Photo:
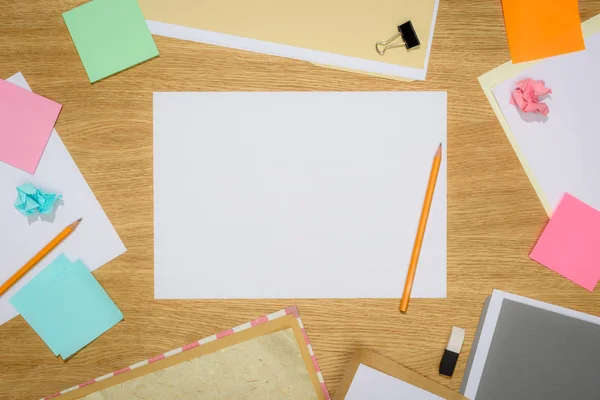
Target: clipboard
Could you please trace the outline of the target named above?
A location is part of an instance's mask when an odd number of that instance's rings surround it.
[[[163,371],[174,366],[181,366],[185,369],[186,362],[198,359],[249,341],[269,335],[291,330],[310,380],[314,394],[314,398],[320,400],[329,400],[330,397],[309,340],[296,307],[292,306],[285,309],[254,320],[151,358],[53,394],[44,398],[64,400],[77,399],[90,395],[100,393],[104,390],[118,388],[124,383],[133,382],[138,378],[148,377],[159,371]],[[106,395],[99,394],[97,399],[104,399]],[[159,378],[165,380],[165,374]],[[176,384],[175,381],[168,384]]]
[[[351,360],[337,389],[334,400],[343,400],[345,399],[360,364],[367,366],[417,387],[448,400],[469,400],[456,392],[416,373],[378,354],[368,350],[361,349],[356,352]]]
[[[367,2],[348,2],[344,0],[306,0],[301,2],[286,0],[254,0],[250,2],[242,0],[138,0],[152,34],[308,61],[321,66],[402,80],[425,80],[439,0],[374,0]],[[422,45],[414,49],[395,49],[382,56],[377,53],[375,44],[397,32],[398,26],[410,20]]]

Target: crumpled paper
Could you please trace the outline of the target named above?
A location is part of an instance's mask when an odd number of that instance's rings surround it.
[[[36,188],[33,184],[25,184],[16,188],[18,195],[18,197],[14,205],[19,212],[25,216],[40,214],[50,214],[54,209],[56,202],[63,197],[60,195],[48,193]]]
[[[540,96],[544,96],[552,93],[551,89],[545,87],[545,82],[541,80],[538,81],[528,78],[517,83],[517,87],[512,92],[510,100],[510,104],[515,105],[521,109],[524,113],[539,113],[546,117],[550,111],[546,104],[539,101]]]

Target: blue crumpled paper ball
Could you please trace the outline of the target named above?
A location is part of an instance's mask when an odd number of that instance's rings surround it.
[[[25,184],[16,188],[18,195],[18,197],[15,203],[15,207],[19,212],[25,216],[40,214],[50,214],[54,209],[56,202],[63,197],[60,195],[48,193],[36,188],[33,184]]]

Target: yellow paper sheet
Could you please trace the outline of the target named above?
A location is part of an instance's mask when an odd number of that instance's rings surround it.
[[[145,19],[154,21],[284,45],[383,63],[388,63],[406,67],[426,70],[431,31],[437,0],[378,0],[349,2],[345,0],[306,0],[302,1],[276,0],[139,0]],[[387,39],[397,32],[397,26],[410,19],[422,45],[410,51],[402,48],[390,50],[382,57],[375,50],[375,42]],[[339,64],[335,69],[343,69]]]
[[[524,63],[512,64],[510,61],[490,71],[478,78],[479,82],[511,144],[539,198],[546,212],[550,216],[553,210],[549,202],[536,179],[529,165],[525,156],[519,147],[518,143],[507,122],[493,94],[492,89],[499,84],[507,80],[516,76],[540,61],[533,61]],[[581,24],[584,36],[584,38],[599,32],[600,32],[600,14]]]

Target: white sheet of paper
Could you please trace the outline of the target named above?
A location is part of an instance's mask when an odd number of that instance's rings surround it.
[[[446,297],[446,92],[306,93],[237,93],[154,93],[155,297],[160,299],[181,298],[397,298],[401,296],[434,155],[440,143],[444,144],[443,158],[412,294],[416,297]]]
[[[411,400],[443,400],[443,398],[418,387],[386,374],[370,367],[360,364],[344,400],[362,400],[366,399],[375,400],[398,400],[402,399]]]
[[[598,100],[600,93],[600,34],[595,34],[585,39],[586,51],[558,56],[541,61],[517,76],[504,82],[493,89],[493,93],[535,178],[552,209],[557,206],[564,193],[569,193],[596,208],[600,210],[600,158],[597,153],[600,148],[600,136],[598,132]],[[546,119],[539,114],[523,113],[515,106],[509,103],[511,93],[517,82],[526,78],[541,80],[554,92],[543,100],[549,107],[549,114]]]
[[[35,174],[31,175],[4,163],[0,163],[0,282],[4,282],[20,268],[67,226],[80,218],[84,218],[76,231],[3,295],[0,298],[0,325],[19,314],[8,301],[12,296],[60,253],[65,253],[70,260],[81,259],[89,269],[93,271],[125,252],[125,247],[57,133],[54,129]],[[53,222],[44,217],[31,221],[16,210],[14,205],[17,195],[16,187],[26,183],[31,183],[45,191],[62,194],[63,200],[56,210]],[[26,89],[31,90],[22,74],[18,73],[6,80]]]
[[[393,76],[410,79],[425,81],[439,4],[439,0],[436,0],[434,8],[433,17],[429,35],[430,39],[427,47],[424,68],[416,68],[397,65],[392,63],[380,62],[298,47],[215,32],[155,21],[148,20],[147,24],[151,34],[167,37],[203,43],[248,51],[301,60],[309,62],[371,73]]]

